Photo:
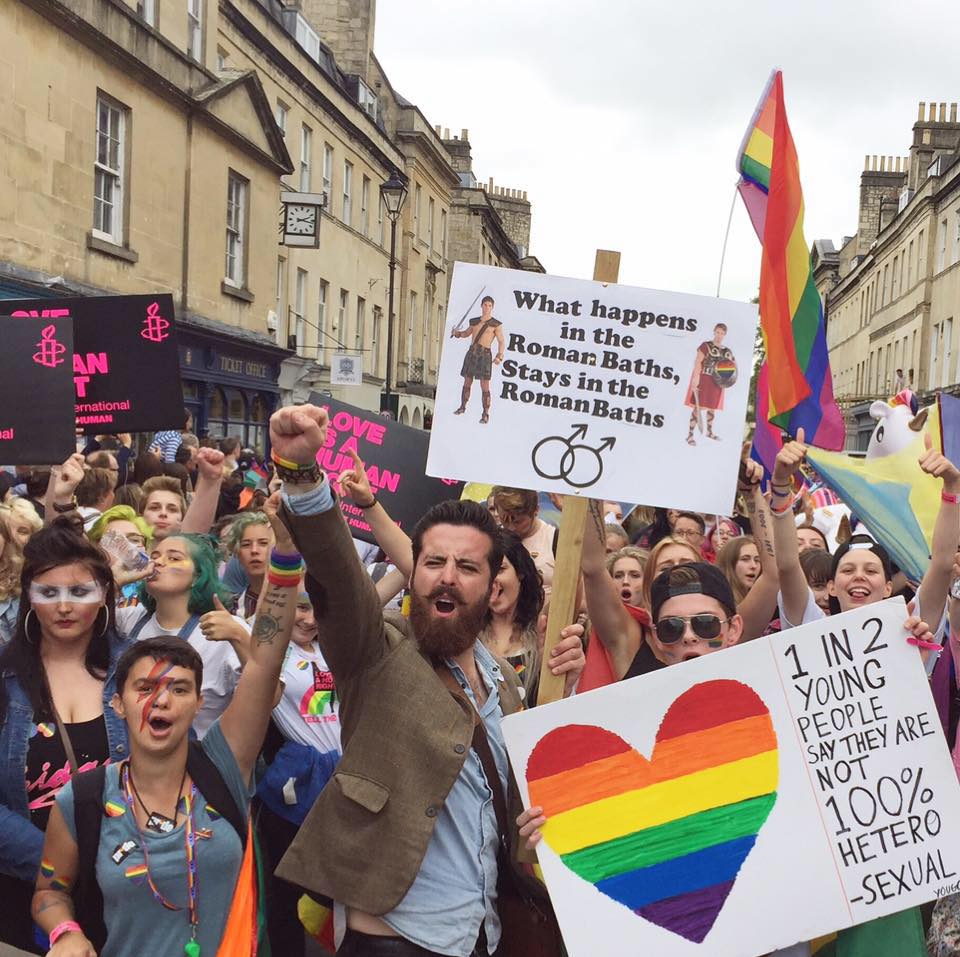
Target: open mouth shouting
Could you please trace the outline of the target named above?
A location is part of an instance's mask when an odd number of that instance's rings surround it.
[[[154,713],[150,717],[147,722],[151,737],[155,739],[162,739],[168,737],[173,727],[173,722],[167,718],[158,713]]]
[[[440,588],[431,594],[430,599],[432,605],[436,613],[443,618],[449,617],[455,613],[457,609],[463,602],[462,598],[458,595],[454,589],[448,588]]]

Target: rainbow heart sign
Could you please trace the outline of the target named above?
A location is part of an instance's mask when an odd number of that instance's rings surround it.
[[[733,888],[737,877],[776,801],[778,780],[778,744],[768,707],[752,688],[735,680],[715,680],[698,683],[675,699],[662,719],[649,760],[615,733],[593,725],[564,725],[540,738],[529,757],[526,772],[531,804],[544,807],[543,839],[572,872],[644,919],[692,942],[701,943],[707,937]]]

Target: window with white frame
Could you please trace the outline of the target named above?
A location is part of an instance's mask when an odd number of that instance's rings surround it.
[[[203,56],[203,6],[204,0],[187,0],[187,52],[190,57],[198,62],[202,62]]]
[[[373,310],[371,350],[371,367],[370,371],[373,376],[379,377],[380,373],[380,350],[379,346],[381,339],[382,315],[383,315],[381,307],[375,306]]]
[[[320,39],[317,33],[300,13],[296,14],[295,36],[296,42],[304,49],[313,60],[319,62],[320,52]]]
[[[445,210],[441,210],[441,256],[445,259],[447,256],[447,213]]]
[[[947,242],[947,236],[948,222],[946,218],[940,222],[940,241],[937,268],[938,272],[944,269],[946,264]]]
[[[911,288],[913,280],[914,256],[914,242],[912,241],[908,245],[907,262],[907,271],[906,288]]]
[[[325,361],[326,348],[328,335],[326,324],[326,312],[329,283],[321,278],[319,285],[318,294],[318,319],[317,323],[318,329],[318,351],[317,362],[321,364]]]
[[[433,252],[434,242],[434,229],[435,207],[435,201],[433,197],[428,198],[427,238],[428,249],[431,254]]]
[[[157,0],[138,0],[137,7],[137,14],[149,25],[156,28],[157,20]]]
[[[331,145],[324,143],[323,166],[323,180],[322,187],[327,197],[327,205],[332,204],[332,179],[334,151]]]
[[[370,177],[364,176],[362,181],[361,204],[361,229],[364,237],[369,237],[369,213],[370,191]]]
[[[228,185],[226,219],[226,247],[225,280],[229,284],[240,288],[244,286],[246,275],[246,238],[245,234],[247,214],[248,194],[248,181],[230,170],[228,177]]]
[[[276,110],[276,123],[282,134],[285,138],[287,131],[289,109],[288,105],[281,100],[278,100]]]
[[[953,248],[952,263],[960,262],[960,208],[955,213],[954,243]]]
[[[217,53],[216,61],[217,65],[217,70],[222,71],[226,69],[229,56],[228,52],[221,47],[217,46]]]
[[[895,256],[893,260],[891,284],[891,301],[897,298],[898,292],[898,277],[899,257]]]
[[[364,348],[365,328],[365,308],[366,304],[364,298],[357,296],[356,322],[354,348],[357,353],[362,353]]]
[[[417,293],[411,290],[409,298],[409,309],[406,351],[406,358],[409,366],[412,366],[415,336],[415,327],[417,323],[418,301]],[[410,374],[410,370],[408,366],[408,375]]]
[[[302,124],[301,137],[300,165],[299,172],[299,190],[306,193],[310,192],[311,184],[311,161],[312,139],[312,130],[306,124]]]
[[[93,231],[96,236],[121,245],[124,240],[124,209],[126,178],[126,144],[125,139],[128,111],[105,95],[99,94],[97,98],[97,115]]]
[[[384,246],[385,238],[384,202],[378,191],[377,206],[377,220],[378,244],[382,247]]]
[[[415,188],[414,221],[414,235],[418,240],[421,236],[421,231],[420,227],[421,221],[422,193],[422,187],[418,184]]]
[[[284,310],[286,267],[286,259],[281,256],[277,261],[275,304],[274,312],[277,318],[277,338],[279,343],[286,345],[285,341],[281,337],[289,334]]]
[[[347,226],[352,225],[352,178],[353,166],[350,162],[345,160],[343,172],[343,195],[342,220]]]
[[[305,316],[307,308],[307,296],[309,276],[307,270],[298,267],[296,276],[295,297],[295,332],[297,353],[301,353],[306,344],[305,337]]]
[[[348,337],[348,324],[349,292],[341,288],[340,293],[338,311],[338,327],[336,331],[336,337],[338,341],[338,350],[344,350]]]

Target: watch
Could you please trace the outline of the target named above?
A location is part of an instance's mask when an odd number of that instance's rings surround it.
[[[53,510],[59,514],[65,514],[77,510],[78,506],[76,497],[74,496],[69,504],[52,503]]]

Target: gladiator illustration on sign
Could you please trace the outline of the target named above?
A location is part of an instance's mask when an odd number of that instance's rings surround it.
[[[685,404],[692,409],[687,438],[688,445],[695,445],[694,430],[704,435],[703,413],[706,412],[706,438],[714,440],[720,440],[713,430],[716,412],[723,409],[724,390],[737,381],[737,364],[732,351],[722,344],[728,328],[724,323],[718,323],[714,328],[713,340],[702,342],[698,347]]]
[[[451,338],[471,338],[472,342],[465,357],[460,373],[464,380],[461,397],[461,404],[454,414],[459,415],[465,413],[475,378],[480,380],[482,400],[481,424],[486,424],[489,420],[491,402],[490,383],[493,365],[498,365],[502,362],[505,350],[505,343],[501,322],[493,317],[494,299],[486,294],[481,301],[481,316],[470,318],[466,327],[462,328],[466,315],[451,332]],[[497,346],[497,357],[491,357],[491,348],[496,341]]]

